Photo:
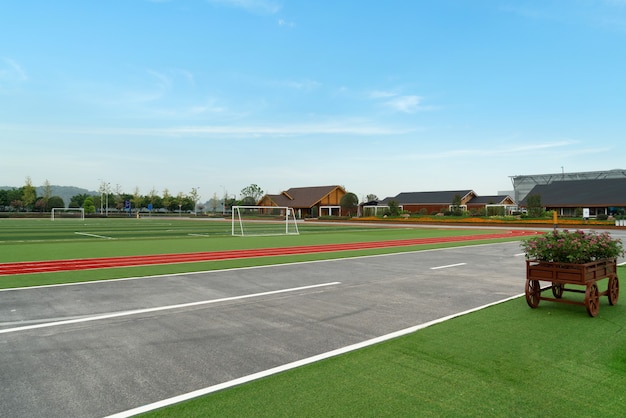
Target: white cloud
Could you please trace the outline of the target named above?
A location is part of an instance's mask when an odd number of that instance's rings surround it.
[[[63,134],[124,137],[125,136],[175,137],[186,136],[196,136],[222,139],[226,136],[245,137],[287,136],[336,135],[368,136],[383,135],[401,135],[416,131],[412,128],[393,127],[375,124],[360,120],[341,120],[328,122],[261,125],[196,125],[158,128],[103,128],[99,127],[83,128],[56,126],[40,126],[36,128],[24,125],[0,125],[0,128],[21,133],[46,132],[52,134]],[[217,107],[211,107],[212,111],[216,111]]]
[[[207,0],[209,3],[241,9],[251,13],[264,14],[275,14],[283,7],[278,2],[270,0]]]
[[[283,85],[293,89],[302,90],[306,90],[308,91],[313,90],[321,86],[321,83],[314,80],[306,79],[302,80],[293,80],[282,82]]]
[[[370,98],[375,99],[387,98],[397,96],[398,93],[389,91],[373,90],[375,91],[370,92],[369,95]]]
[[[385,102],[385,105],[397,111],[407,113],[413,113],[420,110],[420,103],[422,99],[421,97],[413,95],[407,96],[401,96],[395,97]]]
[[[373,90],[368,93],[368,97],[373,100],[378,101],[384,106],[397,112],[408,113],[413,113],[426,110],[432,110],[437,107],[431,106],[422,106],[423,97],[416,95],[405,95],[393,90]]]
[[[287,21],[283,19],[278,19],[277,23],[278,23],[279,26],[284,27],[292,28],[296,26],[294,22],[290,21]]]
[[[545,156],[550,150],[554,150],[560,156],[565,153],[569,155],[576,155],[581,153],[600,152],[604,152],[607,150],[592,150],[580,148],[572,148],[572,146],[580,143],[578,141],[568,140],[558,140],[554,141],[535,143],[528,143],[520,145],[492,146],[465,148],[456,148],[452,150],[429,152],[421,152],[418,154],[406,154],[393,156],[394,159],[415,160],[425,160],[461,158],[466,160],[470,158],[488,158],[492,160],[502,157],[521,156],[533,155],[538,153]]]
[[[15,82],[22,82],[28,80],[28,76],[23,68],[14,60],[10,58],[3,57],[0,62],[0,81]]]

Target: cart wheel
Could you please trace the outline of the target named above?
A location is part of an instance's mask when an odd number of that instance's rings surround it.
[[[538,280],[528,280],[527,278],[526,282],[525,293],[527,304],[532,308],[537,308],[539,304],[541,291],[540,285]]]
[[[617,302],[619,294],[619,281],[617,277],[616,277],[609,279],[608,290],[608,297],[610,305],[614,305],[618,303]]]
[[[597,315],[599,308],[599,294],[597,286],[594,282],[593,284],[587,286],[585,296],[585,305],[588,313],[591,317],[595,317]]]
[[[559,299],[562,298],[564,286],[563,284],[555,283],[553,283],[552,286],[552,292],[555,298]]]

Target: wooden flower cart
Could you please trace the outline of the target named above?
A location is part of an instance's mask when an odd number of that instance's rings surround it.
[[[617,266],[616,259],[605,259],[581,264],[574,264],[555,262],[548,262],[533,260],[526,260],[526,279],[525,294],[528,305],[532,308],[536,308],[542,300],[585,306],[588,313],[593,318],[599,311],[599,296],[607,296],[610,305],[616,305],[619,294],[619,283],[617,275]],[[569,300],[562,298],[564,292],[576,292],[585,294],[584,302]],[[605,278],[609,279],[607,290],[602,292],[598,290],[597,281]],[[585,290],[578,288],[565,288],[567,284],[585,286]],[[551,282],[550,286],[541,288],[540,281]],[[552,297],[543,296],[542,292],[552,290]]]

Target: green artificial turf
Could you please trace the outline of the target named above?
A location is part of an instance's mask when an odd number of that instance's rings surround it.
[[[295,417],[443,417],[563,417],[586,416],[621,417],[626,409],[626,308],[623,303],[611,307],[603,297],[598,317],[592,319],[581,306],[542,302],[538,309],[529,309],[523,297],[435,325],[403,337],[199,398],[148,413],[147,417]],[[566,293],[566,297],[576,298],[581,296]]]

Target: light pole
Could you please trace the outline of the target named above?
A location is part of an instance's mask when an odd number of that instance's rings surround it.
[[[106,217],[108,217],[108,204],[110,189],[110,183],[106,183],[105,188],[106,197],[105,212]]]
[[[100,217],[103,213],[103,208],[105,188],[105,184],[104,180],[100,179],[98,179],[100,182],[99,193],[100,191]]]

